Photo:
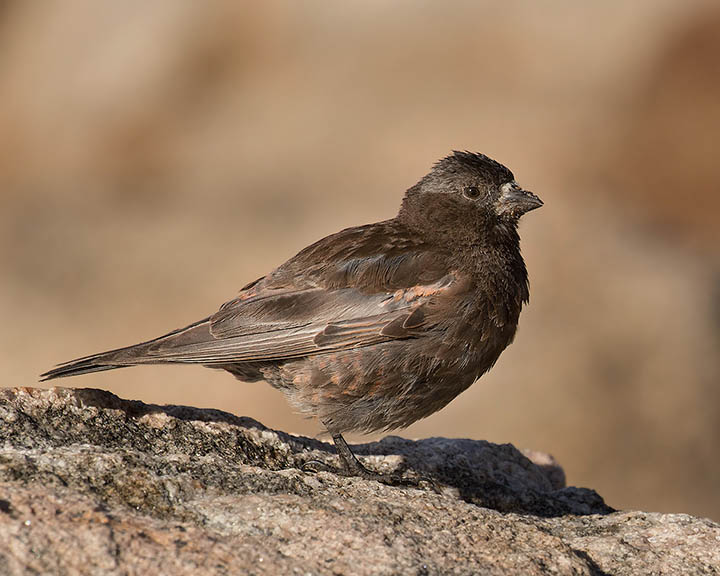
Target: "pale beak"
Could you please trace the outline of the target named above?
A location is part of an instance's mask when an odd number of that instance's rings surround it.
[[[507,214],[517,218],[530,211],[543,206],[543,202],[539,197],[532,193],[519,187],[515,182],[504,184],[501,188],[501,195],[497,202],[497,210],[498,214]]]

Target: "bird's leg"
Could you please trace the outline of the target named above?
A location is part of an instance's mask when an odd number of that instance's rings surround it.
[[[388,479],[393,478],[397,481],[399,477],[372,472],[365,467],[353,453],[344,438],[340,433],[333,433],[332,438],[341,461],[345,474],[349,476],[356,476],[368,479],[372,479],[387,483]]]
[[[422,483],[427,483],[437,493],[441,493],[440,487],[433,479],[420,476],[416,478],[405,477],[401,474],[396,473],[388,474],[384,474],[372,471],[367,469],[352,452],[348,444],[340,433],[332,433],[332,438],[344,469],[341,473],[348,476],[360,477],[364,479],[377,481],[384,484],[394,486],[404,486],[421,487]]]
[[[323,470],[347,477],[358,477],[379,482],[391,486],[405,486],[420,487],[424,483],[428,484],[436,493],[441,493],[439,486],[433,479],[420,476],[416,478],[406,477],[398,473],[385,474],[368,470],[353,453],[342,435],[338,433],[330,432],[341,462],[341,469],[337,470],[322,462],[313,460],[305,463],[302,468],[305,471],[317,472]]]
[[[340,433],[330,432],[341,462],[341,469],[336,469],[320,461],[312,460],[305,463],[301,468],[305,471],[317,472],[322,470],[334,473],[338,475],[349,477],[358,477],[369,480],[373,480],[390,485],[396,485],[407,484],[399,474],[384,474],[372,471],[367,469],[352,452],[348,444]]]

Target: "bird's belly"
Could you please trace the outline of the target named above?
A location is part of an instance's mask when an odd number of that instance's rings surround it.
[[[456,339],[442,333],[442,338],[421,338],[388,342],[373,346],[308,357],[273,368],[267,376],[271,383],[285,392],[292,404],[305,414],[318,417],[331,431],[342,432],[353,430],[369,431],[402,428],[443,408],[493,365],[511,337],[506,335],[495,335],[484,340],[480,337]]]

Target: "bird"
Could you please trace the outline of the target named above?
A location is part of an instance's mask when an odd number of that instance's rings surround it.
[[[521,254],[518,227],[520,216],[543,205],[539,197],[519,186],[509,168],[481,153],[455,151],[435,163],[427,174],[405,192],[398,214],[392,219],[345,229],[315,242],[261,278],[247,284],[211,316],[149,341],[68,361],[41,375],[42,381],[132,366],[155,364],[198,364],[227,371],[243,382],[263,380],[283,392],[291,405],[305,416],[318,418],[332,437],[345,475],[384,480],[384,476],[365,467],[350,449],[342,434],[350,432],[368,433],[403,428],[443,408],[491,368],[515,336],[521,310],[529,300],[528,272]]]

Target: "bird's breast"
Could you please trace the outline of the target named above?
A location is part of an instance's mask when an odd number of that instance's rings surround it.
[[[474,380],[493,366],[502,352],[513,340],[517,327],[522,301],[509,295],[504,295],[481,288],[476,288],[447,305],[453,310],[445,310],[444,314],[445,320],[442,332],[442,339],[435,353],[439,361],[444,364],[446,370],[471,374]]]

